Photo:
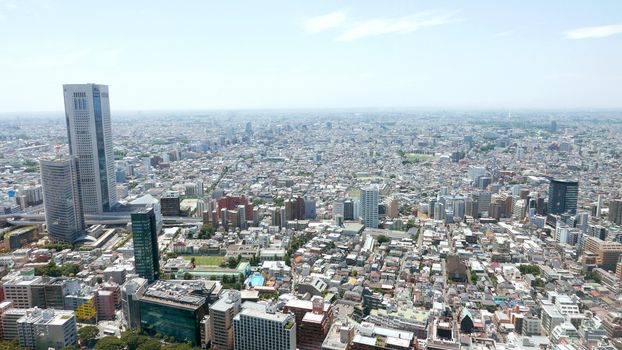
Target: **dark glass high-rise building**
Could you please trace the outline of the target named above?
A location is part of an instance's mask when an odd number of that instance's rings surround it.
[[[156,221],[155,214],[152,208],[147,208],[131,214],[135,263],[136,273],[141,277],[147,279],[149,284],[159,279],[159,274],[160,270],[158,248]]]
[[[577,206],[578,189],[579,185],[577,181],[558,180],[552,179],[549,185],[548,214],[561,214],[565,213],[576,214]]]

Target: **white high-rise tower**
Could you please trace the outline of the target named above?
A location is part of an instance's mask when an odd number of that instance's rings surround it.
[[[110,211],[117,202],[115,170],[111,128],[108,86],[93,84],[68,84],[63,86],[66,119],[68,134],[70,154],[78,158],[78,176],[84,213],[89,214],[95,214]]]
[[[362,188],[360,192],[360,211],[363,223],[365,227],[372,228],[378,228],[379,219],[378,218],[379,214],[378,213],[379,189],[375,186],[370,186],[372,187]]]
[[[85,225],[80,196],[79,183],[77,177],[77,167],[75,157],[58,157],[51,160],[40,160],[41,177],[42,181],[44,204],[47,229],[50,237],[53,241],[71,244],[82,234],[84,233]]]

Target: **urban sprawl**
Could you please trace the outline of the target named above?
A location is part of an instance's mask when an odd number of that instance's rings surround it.
[[[108,86],[93,84],[63,85],[65,115],[2,116],[0,131],[0,349],[115,349],[313,350],[423,349],[434,350],[612,350],[622,348],[622,166],[622,120],[613,111],[495,111],[329,110],[111,113]]]

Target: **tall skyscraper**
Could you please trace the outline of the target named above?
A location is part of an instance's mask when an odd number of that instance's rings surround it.
[[[82,204],[84,212],[88,214],[95,214],[109,211],[117,202],[115,170],[112,140],[108,89],[107,85],[87,84],[68,84],[63,86],[66,119],[70,154],[78,158],[78,177],[80,184]]]
[[[609,204],[609,220],[614,223],[618,225],[622,225],[622,200],[620,199],[614,199],[616,200],[611,200]]]
[[[573,215],[576,214],[577,205],[578,189],[579,186],[578,181],[573,181],[559,180],[551,179],[549,186],[548,213],[552,214],[562,214],[567,212]]]
[[[148,282],[151,283],[158,279],[160,271],[158,249],[156,221],[154,210],[151,208],[147,208],[131,214],[135,263],[136,273],[141,277],[147,279]]]
[[[360,210],[363,223],[365,227],[372,228],[378,228],[378,205],[379,191],[376,186],[370,186],[372,187],[362,188],[360,192]]]
[[[79,183],[77,177],[77,166],[75,157],[63,157],[50,160],[40,160],[41,177],[43,188],[44,205],[47,229],[50,237],[53,241],[72,244],[85,230],[85,224],[82,206],[80,199],[80,192]]]

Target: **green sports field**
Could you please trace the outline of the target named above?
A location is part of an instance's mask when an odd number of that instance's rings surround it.
[[[184,259],[189,261],[194,257],[195,259],[195,265],[200,266],[218,266],[224,261],[224,257],[223,256],[184,256]]]

